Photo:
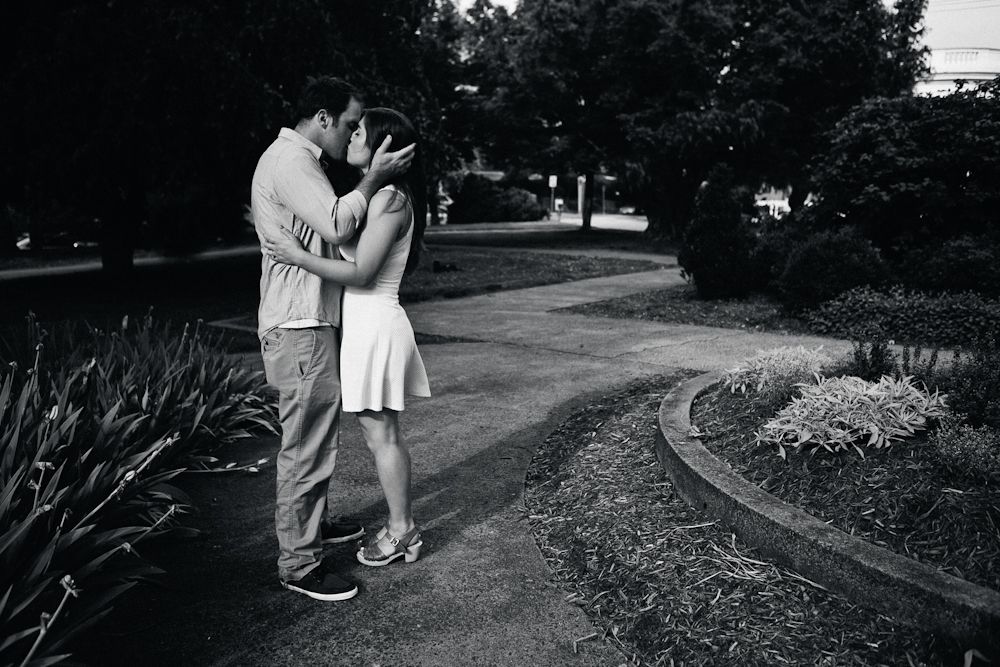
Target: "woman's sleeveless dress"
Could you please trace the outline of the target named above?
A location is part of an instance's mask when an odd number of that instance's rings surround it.
[[[398,411],[404,410],[404,394],[429,397],[430,391],[424,366],[416,345],[411,325],[398,299],[398,291],[405,267],[413,234],[412,213],[409,228],[405,235],[393,243],[386,260],[373,283],[366,287],[346,286],[343,291],[342,316],[342,337],[340,359],[342,402],[344,412],[378,411],[387,408]],[[358,240],[356,236],[340,248],[341,255],[348,261],[355,262]],[[395,190],[394,186],[386,186],[381,190]],[[379,224],[370,219],[367,224]]]

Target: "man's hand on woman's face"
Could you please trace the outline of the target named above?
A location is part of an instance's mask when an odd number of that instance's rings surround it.
[[[370,171],[374,171],[381,176],[385,181],[406,171],[413,160],[416,144],[412,144],[394,152],[386,152],[392,140],[392,136],[388,134],[371,159]]]
[[[307,252],[304,248],[299,238],[286,228],[282,227],[280,230],[280,235],[276,237],[265,236],[263,243],[265,253],[271,257],[276,262],[287,264],[298,265],[298,260]]]

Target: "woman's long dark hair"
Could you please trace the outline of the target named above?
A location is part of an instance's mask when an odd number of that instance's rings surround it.
[[[389,204],[389,210],[399,210],[393,208],[401,198],[400,206],[409,206],[412,213],[414,229],[405,269],[407,275],[415,270],[418,264],[423,235],[426,224],[426,186],[422,163],[421,149],[416,130],[410,120],[400,112],[387,108],[377,107],[366,110],[362,119],[366,132],[366,145],[373,155],[387,135],[392,135],[392,141],[387,151],[397,151],[411,144],[417,143],[414,157],[408,170],[392,179],[387,184],[395,185],[403,196],[396,193]]]

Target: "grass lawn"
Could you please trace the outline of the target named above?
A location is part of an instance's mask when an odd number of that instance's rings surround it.
[[[45,323],[69,320],[86,320],[97,326],[111,326],[125,315],[140,317],[152,307],[157,318],[186,321],[231,318],[255,314],[258,301],[259,259],[256,255],[184,262],[160,266],[137,267],[129,281],[110,281],[96,272],[65,276],[56,275],[27,279],[0,281],[0,327],[19,326],[30,309]],[[649,262],[533,253],[491,252],[488,248],[476,249],[431,246],[418,272],[404,280],[401,297],[404,302],[485,292],[652,269],[658,266]]]
[[[683,372],[639,382],[616,394],[605,396],[570,417],[541,445],[527,473],[525,496],[526,511],[537,541],[567,600],[584,608],[599,630],[579,642],[602,637],[616,643],[636,664],[790,665],[916,665],[961,664],[962,648],[853,604],[794,573],[765,561],[750,547],[678,497],[656,458],[657,409],[665,393],[692,372]]]
[[[864,459],[853,451],[836,455],[821,452],[812,457],[788,452],[788,462],[777,456],[775,447],[756,443],[753,433],[772,416],[754,408],[753,401],[718,385],[701,394],[692,407],[692,423],[703,433],[702,442],[736,471],[771,494],[848,533],[977,584],[1000,590],[1000,488],[948,471],[929,446],[925,435],[898,442],[882,450],[866,450]]]
[[[571,227],[564,230],[552,231],[519,231],[512,226],[502,233],[464,233],[462,229],[463,225],[453,225],[448,229],[453,231],[441,232],[428,236],[428,242],[435,245],[492,246],[503,246],[540,249],[553,248],[597,248],[643,252],[654,252],[676,255],[677,246],[665,241],[652,239],[641,233],[623,230],[601,229],[593,229],[586,231]]]

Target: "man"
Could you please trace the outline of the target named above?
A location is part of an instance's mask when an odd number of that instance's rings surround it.
[[[277,263],[265,254],[262,259],[258,329],[267,381],[279,389],[279,416],[283,435],[277,461],[276,529],[280,553],[277,566],[283,587],[323,601],[345,600],[357,595],[358,587],[335,574],[322,563],[322,543],[346,542],[361,537],[364,530],[358,525],[331,523],[327,520],[327,495],[338,449],[340,416],[339,339],[341,287],[296,267]],[[279,236],[281,226],[290,229],[311,252],[328,257],[336,256],[335,246],[351,238],[366,213],[369,200],[382,184],[407,168],[413,156],[414,145],[393,153],[386,152],[391,137],[375,152],[370,169],[353,191],[339,198],[326,177],[320,159],[323,153],[333,160],[345,160],[348,142],[363,113],[362,96],[345,82],[331,77],[310,78],[298,102],[296,129],[284,128],[259,160],[251,185],[252,218],[259,238]]]

